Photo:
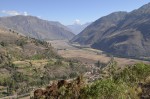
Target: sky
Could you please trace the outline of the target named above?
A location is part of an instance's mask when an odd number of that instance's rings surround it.
[[[129,12],[140,7],[145,4],[149,3],[150,1],[150,0],[1,0],[0,3],[0,17],[4,16],[23,15],[30,15],[39,17],[39,18],[51,21],[58,21],[63,24],[66,25],[75,24],[73,23],[82,24],[89,22],[92,22],[103,16],[107,15],[113,12],[120,11],[125,11]]]

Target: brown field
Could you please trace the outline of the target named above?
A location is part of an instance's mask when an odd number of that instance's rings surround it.
[[[92,64],[99,60],[100,61],[104,63],[106,63],[110,60],[110,56],[109,58],[106,54],[98,54],[96,53],[101,52],[103,51],[93,49],[91,48],[84,48],[80,49],[72,46],[69,44],[67,40],[52,40],[54,41],[49,41],[52,45],[53,47],[57,49],[58,53],[62,56],[66,58],[74,58],[79,60],[85,63],[89,63]],[[141,62],[145,62],[147,63],[149,62],[134,59],[120,58],[114,57],[115,61],[117,61],[118,65],[121,66],[132,64]]]

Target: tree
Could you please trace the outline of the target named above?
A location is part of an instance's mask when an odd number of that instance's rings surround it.
[[[101,65],[100,61],[99,60],[94,64],[98,67],[102,66]]]

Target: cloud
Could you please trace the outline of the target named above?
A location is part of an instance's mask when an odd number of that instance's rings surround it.
[[[23,12],[23,15],[28,16],[26,15],[30,15],[26,12]]]
[[[81,24],[81,21],[79,19],[75,19],[74,24]]]
[[[22,15],[26,16],[29,15],[26,11],[24,12],[20,12],[13,10],[9,10],[5,11],[7,10],[2,10],[1,13],[12,16],[18,15]]]

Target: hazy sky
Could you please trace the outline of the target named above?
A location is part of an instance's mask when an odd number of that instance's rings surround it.
[[[17,15],[21,14],[24,15],[31,15],[39,17],[43,19],[49,20],[52,21],[58,21],[65,25],[73,24],[74,22],[79,23],[84,23],[94,21],[99,18],[106,15],[111,13],[115,11],[128,11],[128,12],[138,8],[143,5],[149,2],[150,2],[150,0],[0,0],[0,16]]]

